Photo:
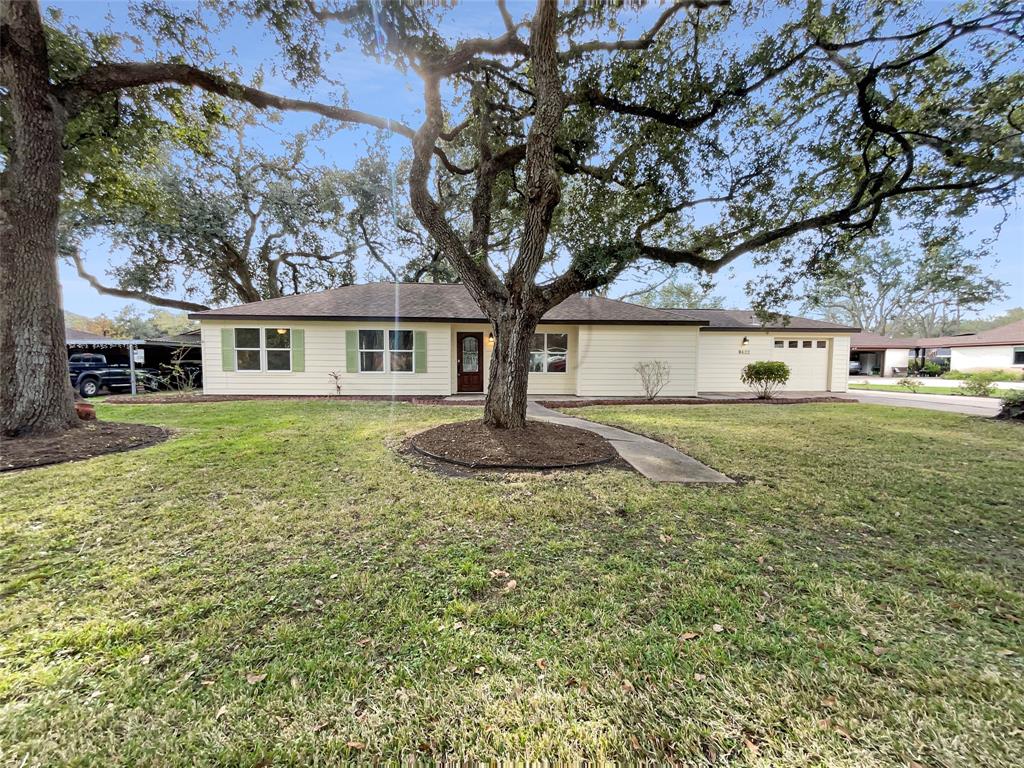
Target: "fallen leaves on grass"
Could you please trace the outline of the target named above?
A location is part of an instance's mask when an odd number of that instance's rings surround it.
[[[684,632],[679,636],[679,640],[684,642],[698,638],[700,634],[696,632]]]
[[[719,624],[715,623],[712,628],[715,633],[722,633],[725,631],[725,627],[723,625]]]
[[[257,684],[261,682],[266,679],[267,675],[266,673],[253,673],[251,672],[246,674],[246,680],[248,684],[253,685]]]
[[[502,591],[506,593],[512,591],[517,588],[518,584],[516,580],[512,579],[507,582],[504,586]]]

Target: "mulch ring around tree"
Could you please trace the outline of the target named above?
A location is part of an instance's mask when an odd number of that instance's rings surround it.
[[[78,427],[59,434],[0,439],[0,472],[10,471],[87,459],[102,455],[148,447],[165,441],[171,434],[168,430],[152,425],[98,421],[82,422]]]
[[[497,469],[540,470],[588,467],[609,462],[617,458],[617,453],[608,441],[597,434],[571,427],[530,420],[524,429],[508,430],[489,427],[480,420],[474,420],[441,425],[413,436],[409,442],[413,450],[429,458],[475,469]]]

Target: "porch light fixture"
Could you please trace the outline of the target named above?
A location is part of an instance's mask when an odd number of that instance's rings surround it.
[[[746,347],[748,347],[750,342],[748,337],[744,336],[741,342],[741,346]]]
[[[489,332],[487,337],[488,343],[493,343],[494,341],[494,337],[493,332]]]

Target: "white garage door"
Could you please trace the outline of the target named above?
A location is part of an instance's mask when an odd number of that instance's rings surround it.
[[[825,339],[797,339],[775,338],[772,353],[772,359],[784,362],[790,367],[790,378],[785,388],[789,391],[824,391],[828,388],[829,342]]]

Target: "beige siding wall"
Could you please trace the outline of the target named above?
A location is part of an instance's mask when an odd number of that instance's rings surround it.
[[[829,391],[836,392],[846,392],[848,388],[850,349],[850,335],[835,335],[831,340],[830,350],[832,354],[831,367],[831,373],[829,379]]]
[[[790,389],[823,389],[840,392],[846,391],[849,355],[849,335],[834,336],[801,332],[725,332],[705,331],[700,333],[700,344],[698,360],[698,391],[703,392],[734,392],[747,390],[740,380],[741,371],[750,362],[781,359],[793,368],[793,384]],[[826,350],[813,349],[775,350],[774,343],[776,337],[781,339],[814,340],[824,339],[829,342]],[[745,336],[750,342],[745,349],[741,342]],[[809,366],[806,370],[798,367],[803,365]]]
[[[699,338],[700,346],[698,365],[698,391],[703,392],[723,392],[746,391],[746,387],[740,381],[741,370],[748,364],[756,361],[772,359],[772,336],[763,332],[731,333],[702,331]],[[749,345],[744,349],[741,342],[744,337],[749,338]]]
[[[1013,366],[1013,344],[1003,346],[969,347],[951,348],[950,369],[966,372],[996,369],[1019,372],[1024,370],[1024,366],[1019,365]]]
[[[346,373],[345,331],[352,329],[393,329],[395,325],[367,322],[342,322],[326,321],[277,323],[203,320],[201,324],[204,392],[208,394],[272,394],[327,395],[336,392],[328,373],[336,371],[342,374],[342,395],[384,394],[413,395],[425,394],[446,395],[451,391],[450,325],[445,323],[410,323],[400,325],[402,329],[427,331],[427,371],[423,373]],[[305,331],[305,372],[226,372],[222,370],[221,331],[225,327],[278,327],[301,328]]]
[[[577,353],[579,336],[577,326],[539,325],[537,331],[543,333],[566,333],[568,337],[567,369],[565,373],[530,373],[528,381],[528,394],[534,396],[560,394],[570,395],[575,393],[577,377]],[[488,339],[491,329],[487,324],[452,324],[450,328],[450,344],[452,355],[450,384],[451,392],[457,392],[456,347],[456,334],[460,332],[482,332],[484,343],[484,389],[487,389],[493,345]]]
[[[664,397],[692,396],[696,394],[697,330],[695,326],[666,326],[592,325],[579,327],[577,395],[598,397],[607,396],[639,397],[643,395],[640,379],[634,368],[640,361],[659,360],[667,362],[671,370],[669,383],[660,394]]]

